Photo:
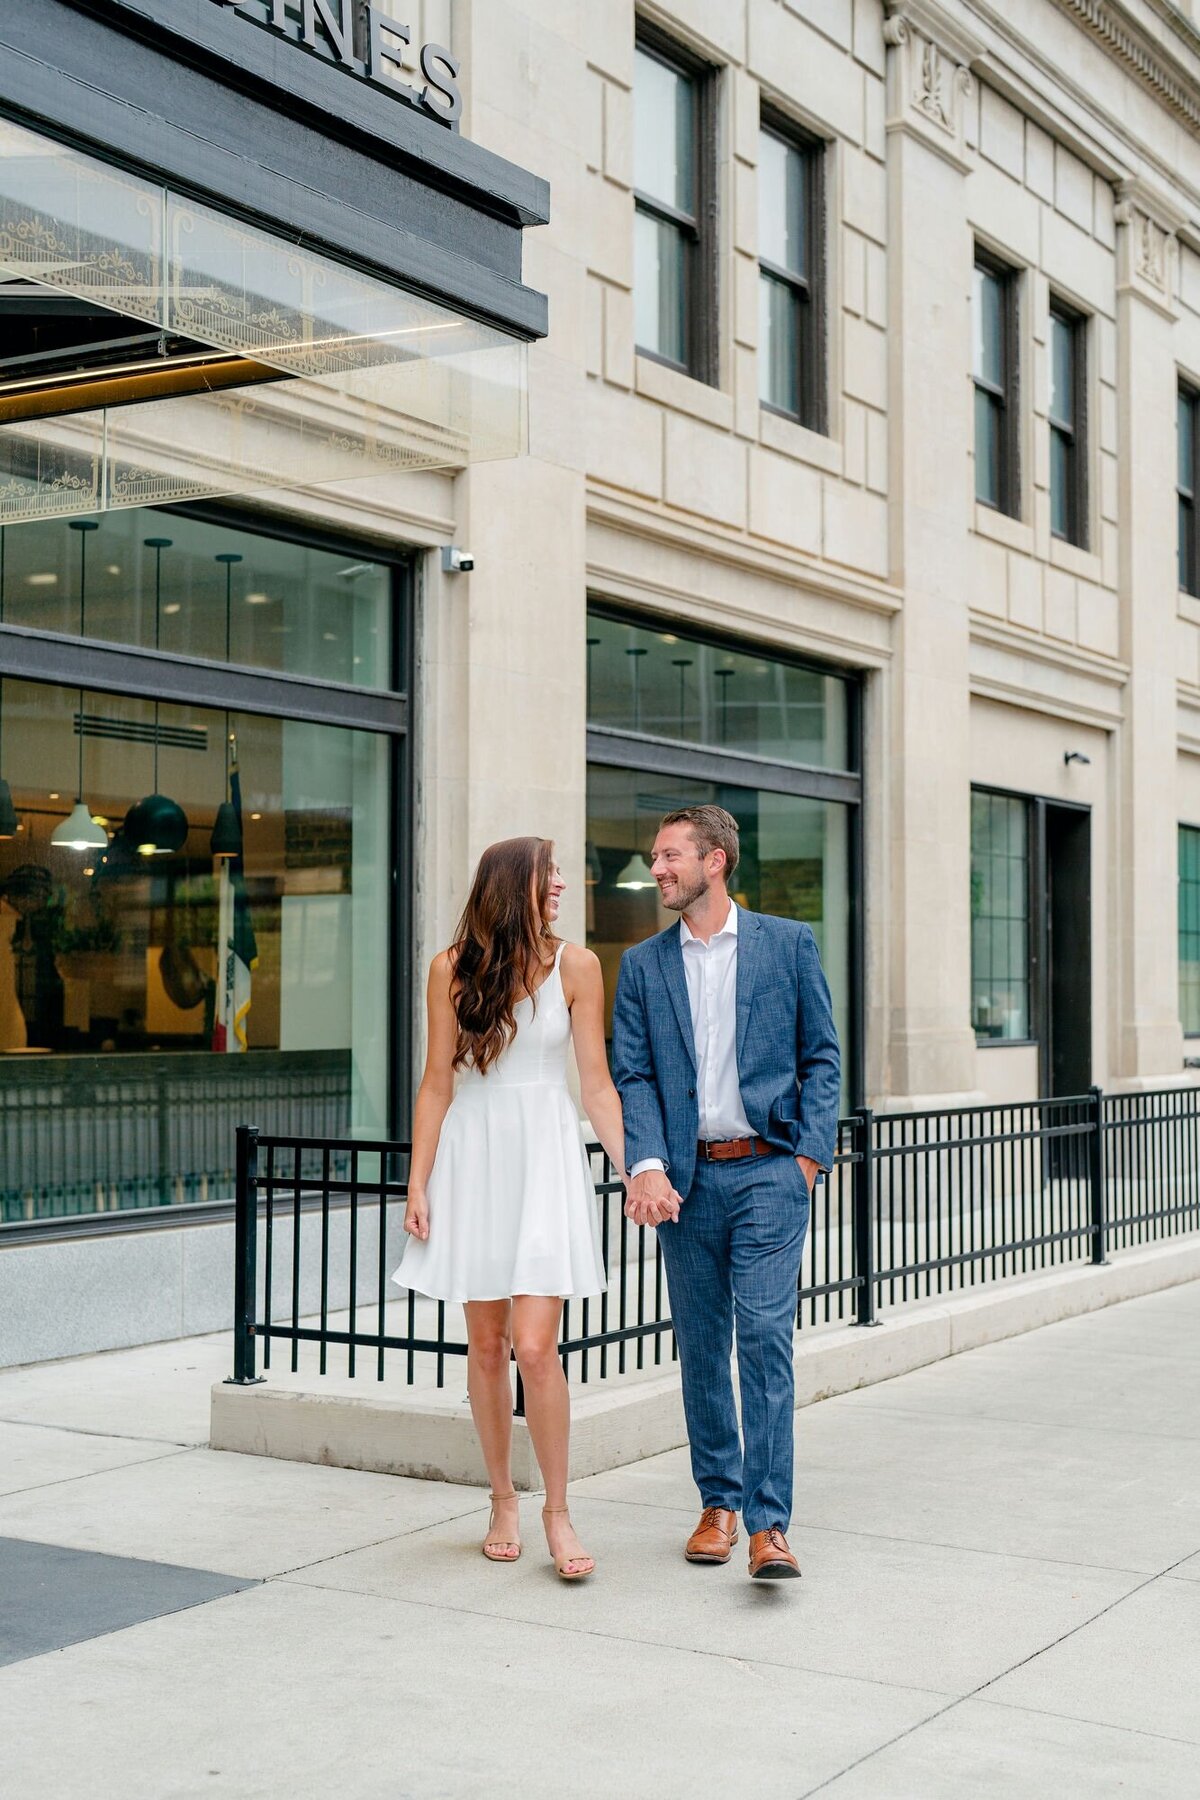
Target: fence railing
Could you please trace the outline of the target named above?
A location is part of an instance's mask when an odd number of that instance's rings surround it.
[[[835,1168],[816,1190],[797,1294],[797,1328],[842,1322],[870,1328],[902,1305],[1063,1265],[1105,1262],[1111,1252],[1200,1228],[1200,1088],[1108,1095],[1095,1088],[1084,1096],[911,1113],[857,1112],[839,1124]],[[448,1358],[466,1356],[465,1332],[448,1328],[453,1309],[397,1287],[390,1278],[400,1258],[409,1148],[405,1143],[271,1135],[244,1126],[237,1133],[235,1345],[234,1382],[250,1382],[271,1365],[273,1343],[286,1342],[293,1372],[305,1343],[317,1346],[317,1373],[329,1373],[331,1350],[351,1378],[361,1372],[364,1351],[381,1381],[391,1352],[411,1385],[421,1358],[441,1387]],[[599,1297],[565,1304],[559,1350],[568,1376],[584,1381],[671,1362],[676,1355],[658,1235],[625,1219],[620,1185],[598,1144],[591,1147],[608,1290]]]

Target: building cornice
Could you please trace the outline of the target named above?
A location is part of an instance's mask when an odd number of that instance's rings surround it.
[[[1052,0],[1096,41],[1196,135],[1200,138],[1200,90],[1197,86],[1195,73],[1182,62],[1169,59],[1160,46],[1145,34],[1127,11],[1114,0]]]

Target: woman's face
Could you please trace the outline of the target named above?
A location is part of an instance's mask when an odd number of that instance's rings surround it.
[[[557,862],[552,862],[550,872],[545,910],[545,923],[552,926],[558,918],[560,906],[560,897],[565,890],[566,884]]]

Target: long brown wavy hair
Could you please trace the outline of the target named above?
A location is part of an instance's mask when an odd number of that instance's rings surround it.
[[[453,970],[451,995],[458,1022],[453,1068],[469,1064],[484,1074],[510,1042],[516,1028],[514,1007],[524,997],[534,997],[534,976],[545,967],[547,954],[559,941],[544,922],[553,862],[553,843],[533,836],[508,839],[492,845],[482,853],[450,953]]]

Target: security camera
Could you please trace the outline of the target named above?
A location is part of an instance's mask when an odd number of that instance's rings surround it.
[[[443,546],[441,554],[441,565],[444,572],[451,573],[469,573],[474,567],[474,557],[468,550],[455,546]]]

